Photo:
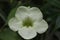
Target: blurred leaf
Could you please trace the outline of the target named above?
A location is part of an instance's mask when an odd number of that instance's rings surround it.
[[[60,0],[48,0],[48,3],[55,6],[60,8]]]
[[[13,9],[13,6],[9,14],[8,15],[6,22],[4,25],[5,27],[8,23],[9,19],[10,19],[15,16],[15,14],[18,6],[19,8],[20,4],[19,2]]]
[[[10,12],[8,16],[5,24],[4,25],[5,27],[8,23],[9,19],[10,19],[15,16],[15,13],[17,9],[17,7],[13,8]]]
[[[9,0],[10,2],[11,8],[13,8],[17,6],[21,5],[21,1],[15,0]]]
[[[12,4],[14,1],[15,0],[10,0],[8,1]]]
[[[55,34],[56,37],[60,40],[60,31],[56,31]]]
[[[6,13],[5,15],[4,11],[0,10],[0,16],[3,20],[4,21],[6,22]]]
[[[56,21],[56,29],[59,29],[60,27],[60,15],[59,15]]]
[[[8,20],[13,17],[14,17],[17,9],[21,4],[20,0],[14,7],[14,9],[12,6],[12,9],[9,14],[7,20]]]
[[[21,40],[21,38],[16,34],[18,33],[14,32],[7,28],[4,29],[4,30],[0,32],[0,40]]]
[[[7,21],[13,17],[14,17],[16,12],[17,8],[13,8],[10,12],[10,14],[8,16]]]
[[[1,29],[5,22],[4,21],[0,16],[0,29]]]
[[[48,0],[48,2],[42,7],[41,8],[42,11],[44,15],[44,20],[45,18],[47,22],[48,21],[49,27],[48,31],[47,31],[45,36],[45,40],[56,40],[56,39],[51,36],[53,36],[55,31],[56,31],[57,26],[55,26],[56,22],[56,19],[57,17],[60,13],[60,8],[59,10],[60,6],[59,8],[60,4],[59,6],[60,3],[56,1],[59,1],[57,0]],[[60,20],[60,17],[59,18]],[[47,20],[47,19],[48,19],[49,20]],[[60,21],[59,22],[60,24]],[[58,23],[57,24],[58,26]],[[55,27],[56,27],[56,28],[55,29]],[[54,39],[52,39],[52,38],[53,38]]]

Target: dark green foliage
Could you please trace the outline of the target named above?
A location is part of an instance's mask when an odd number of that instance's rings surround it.
[[[3,40],[21,40],[21,37],[20,39],[17,33],[12,31],[8,28],[5,28],[4,30],[0,32],[0,39]]]

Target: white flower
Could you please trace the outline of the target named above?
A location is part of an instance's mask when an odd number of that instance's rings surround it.
[[[16,17],[11,18],[8,23],[9,26],[11,30],[16,31],[18,31],[19,35],[25,39],[30,39],[34,38],[37,34],[38,32],[40,34],[45,32],[48,28],[48,24],[47,23],[43,18],[43,16],[39,8],[35,7],[29,8],[30,7],[21,6],[18,8],[17,9],[15,16]]]

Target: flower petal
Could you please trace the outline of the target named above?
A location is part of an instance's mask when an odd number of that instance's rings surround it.
[[[41,20],[43,17],[42,13],[39,8],[35,7],[29,8],[31,7],[20,6],[17,10],[15,16],[20,20],[22,20],[26,18],[27,17],[29,17],[33,19],[34,20]]]
[[[42,33],[43,33],[48,29],[48,25],[46,21],[44,20],[40,21],[42,22],[36,22],[34,23],[34,27],[37,32],[41,34]]]
[[[16,31],[22,26],[22,24],[21,26],[22,22],[20,22],[15,18],[13,18],[9,20],[8,24],[11,30]]]
[[[18,31],[19,35],[23,37],[25,39],[31,39],[33,38],[38,34],[34,31],[36,30],[34,30],[30,27],[31,28],[24,27]]]
[[[42,13],[39,8],[35,7],[31,7],[33,8],[30,8],[30,17],[35,20],[41,20],[43,17]]]
[[[22,20],[26,18],[24,17],[27,17],[28,12],[28,8],[24,6],[20,6],[19,9],[18,7],[15,15],[19,20]]]

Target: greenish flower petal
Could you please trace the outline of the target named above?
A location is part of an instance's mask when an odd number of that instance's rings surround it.
[[[34,25],[34,29],[37,30],[35,31],[41,34],[45,32],[48,28],[48,25],[46,21],[44,20],[40,21],[42,22],[36,22],[32,25]]]
[[[30,39],[34,38],[37,34],[35,30],[32,29],[32,27],[26,28],[28,27],[24,27],[22,28],[18,31],[18,32],[21,37],[25,39]]]
[[[15,18],[13,18],[9,20],[8,24],[11,30],[16,31],[20,28],[22,27],[22,22],[21,22]]]

